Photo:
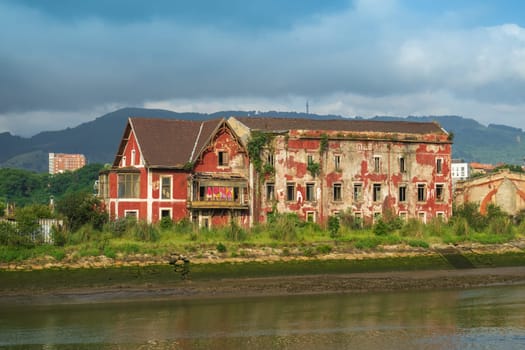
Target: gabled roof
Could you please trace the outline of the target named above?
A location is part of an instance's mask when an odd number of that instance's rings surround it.
[[[147,118],[142,118],[134,117],[129,119],[119,149],[113,165],[118,166],[131,131],[133,131],[146,166],[148,167],[177,168],[183,168],[186,164],[194,161],[222,123],[224,123],[224,119],[217,119],[202,121]]]
[[[244,117],[234,117],[240,122],[252,130],[271,131],[302,130],[315,130],[338,131],[399,133],[420,134],[427,134],[432,133],[447,134],[436,122],[386,121],[346,119],[324,120],[285,118]]]

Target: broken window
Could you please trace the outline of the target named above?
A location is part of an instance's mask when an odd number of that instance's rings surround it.
[[[404,173],[406,172],[406,168],[405,159],[404,157],[400,157],[399,160],[399,169],[400,173]]]
[[[315,184],[313,183],[307,183],[306,186],[306,201],[315,201]]]
[[[437,158],[436,161],[436,173],[438,174],[442,174],[443,163],[443,159],[441,158]]]
[[[381,158],[378,156],[374,156],[374,172],[379,173],[381,170]]]
[[[421,202],[426,200],[426,185],[424,184],[418,184],[417,187],[417,200]]]
[[[400,185],[399,188],[399,199],[398,197],[399,202],[405,202],[406,200],[406,185]]]
[[[335,155],[334,158],[334,166],[335,170],[341,170],[341,156],[339,155]]]
[[[333,200],[336,201],[341,201],[342,199],[342,185],[339,183],[335,183],[337,184],[333,184]]]
[[[229,155],[227,152],[223,151],[219,151],[218,154],[218,165],[221,166],[227,166],[229,163]]]
[[[362,184],[358,183],[360,184],[354,184],[353,189],[353,200],[354,202],[358,202],[362,200]]]
[[[164,176],[166,177],[161,177],[161,199],[170,199],[171,197],[171,179],[172,178]]]
[[[287,183],[287,198],[286,196],[287,201],[293,201],[295,198],[295,184],[293,183]]]
[[[266,186],[266,197],[267,201],[270,201],[275,199],[275,184],[273,183],[267,183]]]
[[[444,185],[442,184],[436,184],[436,190],[435,188],[436,196],[436,200],[439,201],[443,201],[444,199]]]
[[[373,184],[373,201],[376,202],[381,200],[381,184]]]

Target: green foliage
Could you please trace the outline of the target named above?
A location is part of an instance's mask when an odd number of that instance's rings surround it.
[[[89,164],[82,168],[72,172],[67,172],[55,175],[50,175],[46,173],[37,173],[25,170],[5,168],[0,168],[0,192],[6,202],[13,203],[18,207],[22,207],[31,204],[45,204],[49,203],[51,197],[58,199],[62,198],[66,193],[77,192],[84,192],[93,193],[93,187],[94,183],[98,178],[98,173],[104,167],[100,164]]]
[[[332,251],[332,247],[328,245],[321,245],[316,247],[316,251],[320,254],[328,254]]]
[[[408,239],[406,242],[409,246],[414,247],[429,248],[429,243],[423,240],[413,239]]]
[[[512,171],[512,172],[523,173],[525,172],[521,165],[508,164],[504,164],[499,166],[498,165],[495,169],[494,167],[494,171],[497,171],[506,169]]]
[[[309,163],[308,162],[307,169],[310,172],[311,176],[315,178],[317,176],[319,176],[321,168],[319,163],[313,161]]]
[[[169,216],[165,216],[160,220],[159,225],[162,230],[168,230],[172,229],[173,225],[173,221]]]
[[[50,209],[46,205],[33,204],[25,207],[17,208],[15,212],[15,219],[17,223],[17,228],[18,234],[29,239],[32,239],[37,241],[41,239],[39,219],[47,218],[51,218],[52,216]]]
[[[496,217],[489,221],[488,232],[495,235],[511,235],[512,233],[512,224],[510,218],[506,217],[503,217],[499,216],[501,217]]]
[[[227,249],[225,245],[223,243],[219,242],[216,246],[216,250],[220,253],[223,253],[227,251]]]
[[[266,133],[259,131],[253,131],[247,145],[248,155],[255,169],[258,173],[262,173],[263,167],[263,161],[261,158],[262,152],[270,143],[273,138],[272,136]]]
[[[285,241],[291,241],[297,239],[297,228],[299,224],[299,219],[296,214],[291,214],[275,214],[273,222],[269,224],[269,228],[270,232],[269,235],[272,239],[276,240]]]
[[[386,222],[381,219],[377,220],[373,227],[373,233],[379,236],[383,236],[389,234],[391,231],[390,225]]]
[[[399,231],[402,237],[403,236],[421,237],[423,235],[425,226],[420,220],[411,217]]]
[[[481,232],[487,226],[487,222],[486,218],[479,212],[479,207],[477,204],[468,202],[454,209],[454,217],[464,218],[468,224],[468,226],[478,232]]]
[[[159,240],[160,236],[159,232],[155,226],[144,221],[140,221],[132,227],[133,232],[133,236],[135,239],[140,241],[155,242]]]
[[[62,247],[66,245],[67,241],[67,232],[62,228],[56,227],[58,226],[53,226],[51,229],[51,234],[52,240],[54,245]]]
[[[230,224],[226,229],[225,235],[226,237],[225,238],[231,241],[235,241],[236,242],[245,240],[247,236],[246,231],[239,226],[234,220],[230,220]]]
[[[330,216],[328,220],[328,231],[329,229],[330,237],[333,239],[335,239],[340,236],[339,235],[340,226],[339,217],[335,216]]]
[[[70,231],[75,231],[85,224],[91,224],[93,228],[100,231],[108,219],[107,214],[101,205],[101,203],[97,198],[90,194],[85,192],[74,192],[65,195],[61,200],[57,201],[56,208],[57,212],[63,215],[66,219],[67,224]]]
[[[325,153],[328,149],[328,135],[323,133],[321,136],[320,143],[320,147],[319,151],[321,155]]]

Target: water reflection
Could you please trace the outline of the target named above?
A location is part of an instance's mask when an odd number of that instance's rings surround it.
[[[0,349],[210,349],[267,349],[271,348],[290,349],[487,349],[515,349],[525,343],[525,286],[448,291],[307,296],[257,298],[135,302],[99,304],[39,306],[31,305],[0,306]]]

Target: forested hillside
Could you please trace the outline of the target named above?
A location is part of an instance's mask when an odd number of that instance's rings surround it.
[[[0,134],[0,168],[17,168],[30,170],[38,172],[46,172],[48,168],[48,153],[81,153],[86,155],[89,163],[112,163],[116,151],[128,117],[145,117],[170,118],[200,120],[233,116],[247,116],[252,115],[263,116],[326,119],[342,118],[341,116],[308,114],[304,113],[286,112],[223,111],[211,114],[189,113],[178,113],[165,110],[133,108],[124,108],[100,117],[90,122],[84,123],[76,127],[59,131],[45,132],[40,133],[30,138],[23,138],[6,133]],[[525,156],[525,133],[520,129],[497,124],[483,125],[474,120],[456,116],[423,116],[402,118],[385,116],[374,119],[389,120],[436,121],[446,130],[454,134],[453,158],[461,158],[469,162],[522,164]]]

